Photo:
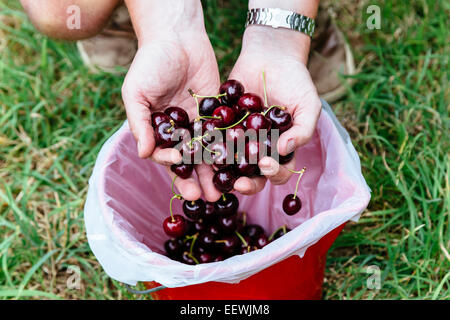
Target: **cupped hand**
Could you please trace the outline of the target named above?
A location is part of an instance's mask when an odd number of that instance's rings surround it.
[[[280,135],[277,146],[279,154],[286,155],[292,152],[309,141],[313,134],[321,109],[321,103],[316,90],[306,66],[309,49],[309,38],[301,33],[290,30],[275,29],[259,26],[252,26],[246,29],[241,53],[229,77],[239,81],[244,85],[246,92],[255,93],[264,99],[263,71],[265,72],[268,101],[269,105],[276,105],[285,106],[292,116],[293,122],[292,128]],[[274,184],[283,184],[287,182],[292,174],[288,169],[295,170],[295,159],[285,165],[280,165],[273,159],[269,157],[263,157],[258,164],[263,176],[253,178],[241,177],[235,182],[234,189],[244,194],[255,194],[264,188],[267,178]]]
[[[181,161],[181,154],[174,148],[164,149],[156,147],[153,130],[151,123],[151,112],[164,110],[168,106],[177,106],[183,108],[188,114],[191,120],[197,116],[196,104],[194,99],[188,94],[188,88],[192,88],[197,94],[209,94],[217,91],[220,81],[217,62],[206,32],[196,32],[171,33],[157,36],[140,46],[125,79],[122,89],[122,95],[125,106],[130,128],[137,142],[139,157],[144,158],[150,158],[158,163],[168,166]],[[213,173],[211,168],[204,165],[195,165],[201,188],[193,178],[185,179],[176,179],[175,185],[183,197],[188,200],[196,200],[201,196],[203,188],[205,198],[209,201],[215,201],[220,197],[220,193],[213,187],[212,180]],[[176,177],[167,166],[170,177]]]

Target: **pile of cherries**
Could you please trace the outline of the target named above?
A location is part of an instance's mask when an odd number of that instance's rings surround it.
[[[236,180],[241,176],[252,177],[260,174],[258,162],[263,156],[271,156],[281,164],[286,164],[294,158],[294,152],[282,157],[275,151],[278,136],[292,127],[292,119],[285,107],[275,105],[269,106],[267,102],[266,88],[264,83],[264,101],[256,94],[245,92],[242,84],[235,80],[228,80],[220,86],[218,96],[200,96],[189,90],[197,105],[198,117],[192,121],[184,110],[178,107],[169,107],[162,112],[152,113],[151,123],[154,129],[156,144],[162,148],[178,148],[183,158],[182,163],[171,165],[171,170],[176,174],[175,178],[188,179],[192,174],[195,164],[206,163],[212,166],[214,171],[213,184],[223,195],[216,203],[206,202],[201,199],[183,202],[183,211],[187,219],[181,215],[172,213],[172,202],[176,199],[182,200],[182,196],[174,192],[173,186],[175,179],[171,182],[174,195],[170,201],[170,216],[163,221],[164,232],[172,238],[166,241],[165,248],[170,258],[189,264],[193,264],[220,261],[236,254],[242,254],[262,248],[270,242],[289,231],[285,226],[281,227],[268,238],[261,225],[247,225],[245,215],[238,215],[239,203],[237,197],[230,192]],[[305,169],[298,171],[289,170],[299,175],[294,194],[287,195],[283,202],[283,209],[286,214],[293,215],[301,210],[301,202],[297,194],[299,183]]]
[[[233,193],[226,193],[215,203],[205,201],[201,199],[193,201],[184,200],[182,208],[187,219],[180,215],[172,215],[177,223],[172,223],[172,217],[168,217],[164,222],[164,230],[172,238],[165,242],[164,246],[167,254],[170,258],[190,265],[221,261],[234,255],[247,253],[262,248],[272,241],[291,231],[285,226],[281,227],[268,237],[262,227],[256,224],[247,224],[247,217],[245,213],[238,213],[239,201]],[[173,199],[179,196],[175,195]]]

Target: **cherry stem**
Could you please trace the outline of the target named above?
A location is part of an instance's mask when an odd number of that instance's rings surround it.
[[[222,200],[225,201],[226,201],[225,193],[222,193]]]
[[[244,246],[248,247],[248,243],[247,242],[241,234],[237,231],[235,231],[236,236],[237,235],[244,245]]]
[[[215,243],[225,243],[228,241],[226,240],[215,240]]]
[[[180,199],[180,200],[182,199],[181,195],[175,194],[173,194],[175,195],[171,198],[169,207],[170,213],[172,220],[173,223],[175,220],[173,216],[172,205],[173,200],[176,199]]]
[[[283,230],[285,234],[286,232],[286,225],[284,225],[280,227],[273,232],[268,239],[270,241],[272,240],[275,235],[278,231]]]
[[[263,81],[263,85],[264,95],[264,99],[265,107],[268,107],[268,103],[266,87],[266,80],[265,73],[264,69],[262,73]]]
[[[303,175],[306,170],[306,167],[303,167],[303,169],[299,171],[288,170],[294,173],[300,174],[299,175],[299,176],[297,180],[295,191],[293,198],[294,199],[296,198],[298,190],[300,179],[301,179]]]
[[[199,120],[202,119],[222,119],[222,117],[218,116],[200,116],[197,118],[195,118]]]
[[[178,196],[176,197],[181,198],[183,197],[181,195],[176,193],[174,190],[174,185],[175,181],[178,176],[176,175],[173,179],[171,185],[171,190],[174,196]]]
[[[230,129],[239,124],[243,121],[245,120],[245,119],[250,113],[248,110],[247,113],[237,122],[227,127],[220,128],[216,127],[213,129],[218,130],[225,130]]]
[[[193,90],[189,88],[188,91],[191,96],[195,98],[214,98],[219,99],[217,98],[222,97],[226,95],[226,93],[215,95],[209,96],[205,96],[196,94]]]
[[[190,248],[189,255],[192,255],[194,245],[196,241],[197,237],[198,234],[195,234],[194,236],[193,234],[192,241]]]
[[[202,147],[209,152],[215,154],[219,153],[221,152],[211,150],[204,145],[202,139],[209,134],[207,133],[209,132],[205,133],[204,135],[200,137],[196,137],[191,140],[194,140],[199,141]]]
[[[247,219],[247,215],[246,212],[243,212],[243,226],[246,226]]]
[[[188,256],[192,259],[193,259],[196,264],[200,264],[198,260],[196,259],[192,253],[188,253]]]
[[[273,105],[269,107],[266,111],[262,112],[262,113],[265,117],[266,115],[270,110],[274,108],[278,108],[284,111],[285,109],[286,111],[286,107],[277,105]]]

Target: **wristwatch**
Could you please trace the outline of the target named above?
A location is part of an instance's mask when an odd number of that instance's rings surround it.
[[[285,28],[299,31],[308,35],[312,37],[315,27],[315,23],[314,19],[308,17],[294,12],[277,8],[253,8],[255,9],[250,9],[247,13],[246,27],[250,25],[261,25],[270,26],[274,28]]]

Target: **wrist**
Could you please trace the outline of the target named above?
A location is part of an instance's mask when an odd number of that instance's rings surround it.
[[[319,3],[319,0],[249,0],[249,9],[258,8],[276,8],[293,11],[300,14],[304,15],[313,19],[316,17]]]
[[[276,29],[268,26],[251,25],[245,29],[242,48],[243,51],[253,51],[270,57],[272,54],[288,56],[302,62],[305,66],[307,63],[310,49],[311,39],[308,35],[294,30],[279,28]]]
[[[171,37],[183,34],[205,32],[203,16],[203,12],[200,0],[166,0],[162,1],[158,0],[125,0],[127,6],[129,11],[138,40],[140,47],[148,42],[157,39]]]

